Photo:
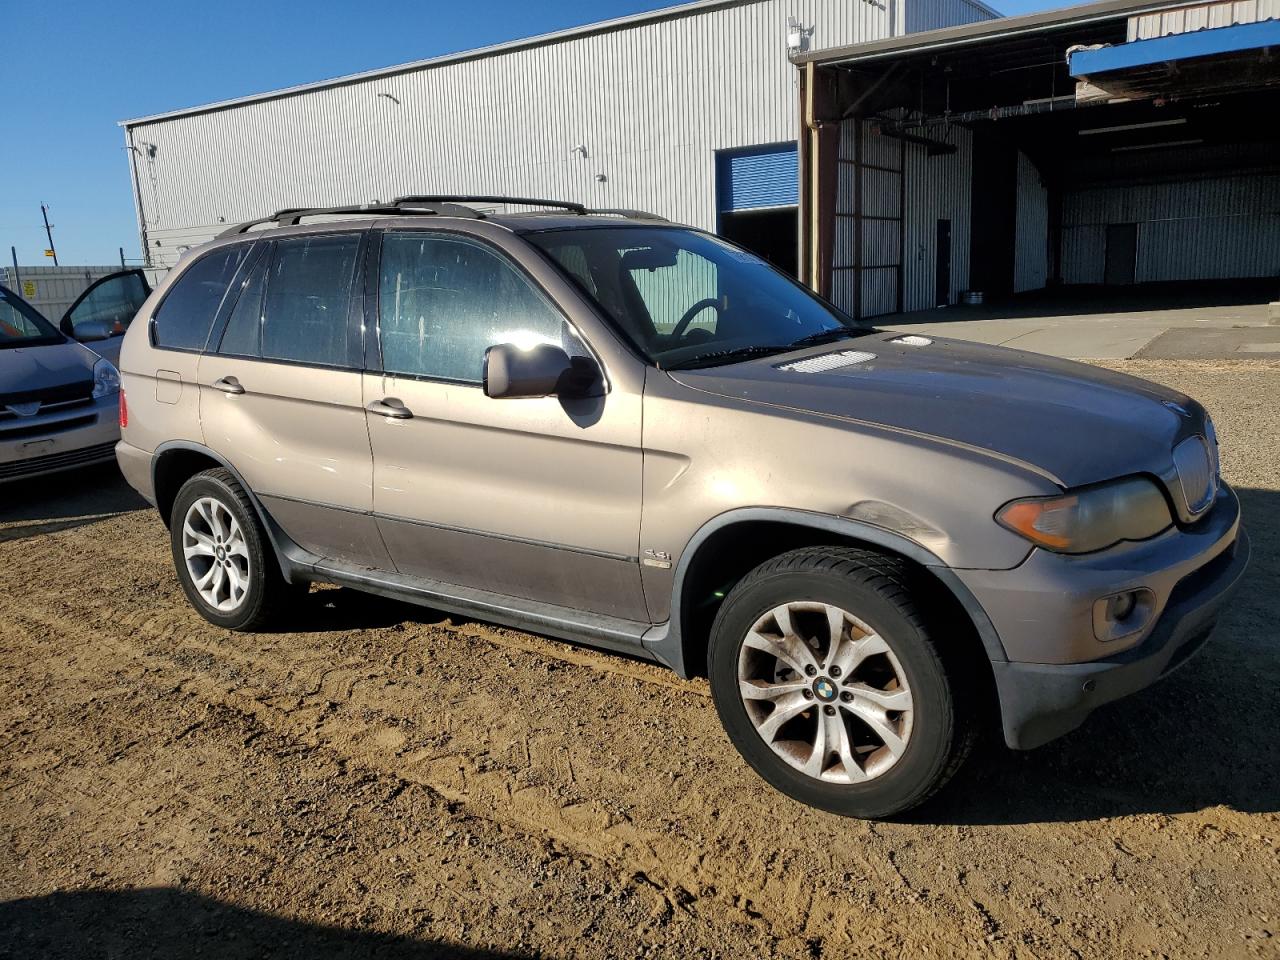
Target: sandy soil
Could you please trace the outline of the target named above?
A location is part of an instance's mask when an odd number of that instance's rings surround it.
[[[0,957],[713,957],[1280,957],[1280,653],[1280,363],[1134,361],[1115,365],[1190,391],[1215,412],[1226,453],[1225,473],[1241,490],[1256,552],[1247,582],[1207,652],[1158,687],[1097,713],[1081,731],[1035,752],[1016,755],[989,741],[941,798],[906,821],[879,824],[839,819],[792,803],[756,779],[719,731],[704,681],[683,682],[656,667],[338,589],[314,590],[293,632],[239,636],[207,626],[186,604],[171,570],[162,524],[107,470],[0,492]]]

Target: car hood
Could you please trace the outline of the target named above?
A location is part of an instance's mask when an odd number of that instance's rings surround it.
[[[903,342],[904,334],[880,332],[799,352],[725,366],[672,372],[671,377],[689,387],[724,396],[921,434],[978,449],[1025,464],[1069,487],[1141,472],[1167,475],[1177,439],[1203,430],[1204,410],[1187,396],[1149,382],[1093,366],[1000,347],[915,335],[919,343]],[[842,351],[862,351],[873,357],[828,369],[813,369],[841,362]],[[789,370],[798,361],[813,361]]]
[[[78,343],[70,340],[63,343],[0,349],[0,398],[12,394],[23,394],[90,380],[97,356]]]

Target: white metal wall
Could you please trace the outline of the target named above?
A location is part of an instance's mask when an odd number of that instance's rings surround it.
[[[1017,157],[1016,217],[1014,291],[1021,292],[1043,288],[1047,284],[1049,245],[1049,226],[1048,193],[1042,182],[1039,171],[1030,159],[1019,150]]]
[[[1208,28],[1215,28],[1280,18],[1280,0],[1221,0],[1217,2],[1195,5],[1130,17],[1128,23],[1128,41],[1155,38],[1168,35],[1186,33]]]
[[[992,18],[992,10],[984,5],[967,0],[932,0],[927,3],[909,3],[906,10],[905,24],[908,34],[986,20]]]
[[[1136,281],[1248,278],[1280,275],[1280,175],[1246,174],[1188,181],[1092,188],[1069,193],[1064,197],[1062,259],[1063,280],[1068,283],[1102,283],[1105,269],[1106,225],[1136,222],[1138,233]]]
[[[138,186],[153,260],[172,264],[180,247],[203,241],[230,224],[287,206],[365,202],[411,192],[489,192],[574,199],[596,206],[635,206],[711,229],[715,225],[715,150],[796,139],[798,125],[797,72],[785,55],[788,16],[811,28],[811,49],[882,38],[889,33],[887,7],[856,0],[759,0],[402,73],[196,114],[137,124],[129,130],[137,150]],[[952,10],[981,10],[959,0],[911,0],[922,23],[951,22]]]

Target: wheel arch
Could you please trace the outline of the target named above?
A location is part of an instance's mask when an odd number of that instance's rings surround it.
[[[152,480],[157,509],[166,527],[170,525],[172,506],[182,485],[192,476],[207,469],[220,467],[228,471],[246,494],[264,530],[286,582],[296,582],[294,572],[298,565],[291,558],[293,553],[300,551],[269,514],[255,493],[235,466],[224,457],[204,445],[191,441],[169,441],[156,448],[152,460]]]
[[[894,556],[925,572],[941,593],[962,611],[989,661],[1004,662],[1007,658],[996,631],[982,606],[946,563],[928,549],[899,534],[861,521],[793,509],[760,507],[736,509],[717,516],[698,529],[681,554],[674,576],[669,621],[645,638],[645,645],[653,656],[684,678],[704,674],[709,628],[715,612],[728,589],[759,563],[796,547],[830,545],[859,546]]]

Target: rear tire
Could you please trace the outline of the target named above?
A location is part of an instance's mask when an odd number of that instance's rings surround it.
[[[170,520],[171,547],[177,576],[190,603],[205,619],[218,626],[237,631],[256,631],[275,621],[291,599],[305,591],[306,585],[291,585],[284,580],[267,537],[248,495],[228,470],[215,467],[192,476],[181,487],[173,503]]]
[[[713,624],[708,654],[712,696],[727,734],[747,762],[776,789],[808,805],[845,816],[880,819],[918,806],[939,790],[961,766],[972,745],[977,728],[974,705],[969,702],[973,665],[964,662],[962,644],[943,646],[936,642],[925,615],[925,581],[908,564],[875,552],[853,548],[817,547],[790,551],[757,567],[731,590]]]

